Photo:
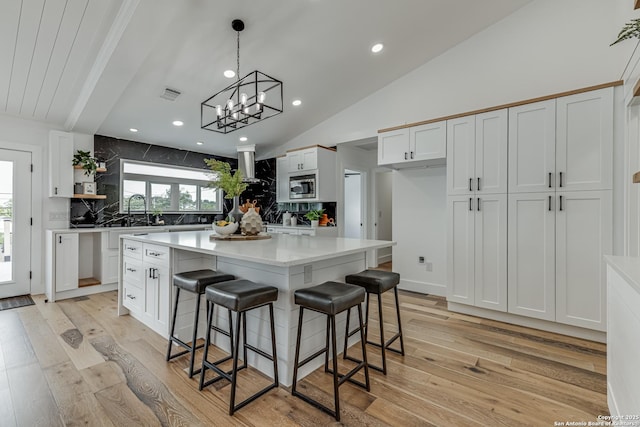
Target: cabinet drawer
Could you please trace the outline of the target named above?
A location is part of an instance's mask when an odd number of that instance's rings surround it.
[[[147,244],[143,244],[143,258],[145,262],[149,262],[153,263],[167,265],[169,258],[169,248],[162,246]]]
[[[144,280],[144,270],[140,261],[131,259],[127,257],[123,257],[123,273],[122,271],[123,282],[127,282],[141,287]]]
[[[143,290],[135,286],[131,286],[129,283],[124,283],[123,288],[123,305],[131,311],[140,312],[142,308],[143,298]]]
[[[140,242],[125,240],[123,243],[123,255],[133,258],[141,260],[142,258],[142,243]]]

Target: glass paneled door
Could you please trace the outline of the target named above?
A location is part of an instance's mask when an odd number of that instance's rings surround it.
[[[30,282],[31,214],[31,153],[13,150],[0,149],[0,298],[30,294]]]

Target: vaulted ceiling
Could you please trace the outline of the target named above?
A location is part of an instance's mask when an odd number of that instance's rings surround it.
[[[236,144],[255,143],[258,150],[284,143],[414,69],[518,9],[531,0],[267,0],[1,0],[0,5],[0,113],[48,122],[72,131],[104,135],[223,155],[234,155]],[[226,135],[200,129],[200,103],[232,82],[223,76],[223,70],[236,68],[236,34],[229,25],[234,18],[244,19],[247,28],[241,33],[240,68],[241,76],[256,69],[284,81],[284,114]],[[182,93],[174,102],[160,98],[166,86]],[[369,49],[376,42],[385,43],[384,51],[374,55]],[[292,99],[302,99],[302,105],[296,108],[291,105]],[[186,123],[178,128],[171,124],[174,119]],[[239,136],[247,136],[248,142],[239,143]]]

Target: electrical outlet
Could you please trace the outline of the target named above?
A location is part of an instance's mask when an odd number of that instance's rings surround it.
[[[425,257],[423,256],[419,256],[418,259],[418,263],[420,264],[424,264],[425,260]]]
[[[426,271],[432,272],[433,270],[433,263],[431,261],[427,261],[425,267],[426,265]]]
[[[63,211],[61,212],[50,212],[49,215],[49,220],[52,221],[68,221],[68,213]]]

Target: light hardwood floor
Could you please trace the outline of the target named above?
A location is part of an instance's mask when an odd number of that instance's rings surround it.
[[[116,317],[116,292],[112,292],[55,303],[44,303],[43,297],[35,297],[36,305],[0,312],[0,426],[104,425],[109,426],[153,425],[183,425],[312,426],[337,424],[332,418],[289,394],[285,388],[275,390],[229,417],[227,413],[229,386],[222,380],[202,393],[197,390],[197,379],[188,379],[184,371],[187,365],[186,357],[165,363],[166,341],[129,316]],[[421,426],[518,425],[552,426],[555,421],[595,421],[598,415],[607,414],[605,373],[606,347],[601,344],[448,312],[443,298],[400,292],[407,356],[388,353],[388,376],[371,371],[371,393],[347,383],[341,387],[342,423],[350,426],[371,425]],[[307,377],[301,386],[310,394],[329,403],[332,387],[330,377],[319,370]],[[263,386],[267,380],[250,368],[242,372],[239,382],[239,398]],[[386,319],[393,319],[393,299],[385,295],[383,299]],[[370,358],[373,362],[380,355],[371,349]],[[384,330],[394,331],[394,325],[390,324]]]

